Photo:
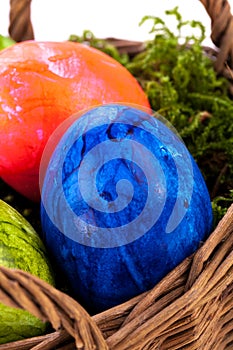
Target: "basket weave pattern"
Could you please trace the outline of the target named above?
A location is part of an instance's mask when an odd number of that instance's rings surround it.
[[[16,350],[78,349],[151,350],[155,349],[172,350],[178,349],[201,350],[229,350],[233,348],[233,204],[205,243],[198,249],[196,253],[186,259],[170,273],[150,291],[142,294],[122,304],[91,317],[75,300],[41,280],[22,271],[0,267],[0,301],[10,306],[22,308],[27,310],[44,321],[49,321],[54,330],[43,336],[33,338],[1,345],[0,349]],[[228,2],[223,0],[203,1],[202,2],[212,21],[212,40],[219,49],[215,63],[216,70],[230,79],[232,75],[233,53],[233,20]],[[18,41],[35,38],[30,20],[30,1],[10,0],[11,7],[9,32],[12,38]],[[117,43],[122,49],[122,42]]]

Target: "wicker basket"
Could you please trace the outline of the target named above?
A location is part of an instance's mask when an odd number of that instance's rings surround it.
[[[202,350],[214,350],[233,349],[233,204],[211,235],[195,254],[185,260],[150,291],[142,294],[124,303],[106,311],[91,317],[75,300],[41,280],[24,272],[0,267],[0,301],[8,305],[26,309],[44,321],[49,321],[54,330],[46,335],[1,345],[0,349],[18,350],[23,349],[64,349],[112,349],[116,350],[157,349],[173,350],[177,349]],[[224,0],[202,1],[212,21],[212,40],[220,50],[217,54],[215,62],[215,69],[229,78],[232,74],[231,70],[233,62],[233,20],[228,2]],[[30,0],[11,0],[10,24],[9,33],[17,41],[29,39],[33,39],[33,31],[30,19]],[[124,50],[141,50],[141,45],[124,41],[115,41],[117,48]],[[224,67],[227,60],[228,68]]]

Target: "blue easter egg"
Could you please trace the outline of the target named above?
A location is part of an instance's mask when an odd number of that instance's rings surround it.
[[[212,210],[208,190],[198,166],[175,130],[157,115],[152,116],[150,112],[134,106],[115,104],[94,107],[72,118],[64,133],[55,133],[44,152],[43,159],[49,156],[49,160],[43,180],[41,210],[41,219],[45,243],[51,255],[52,260],[66,280],[73,296],[91,313],[96,313],[114,306],[150,289],[185,258],[194,252],[208,235],[212,226]],[[51,152],[51,143],[55,149]]]

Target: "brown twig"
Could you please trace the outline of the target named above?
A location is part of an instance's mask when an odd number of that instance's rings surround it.
[[[16,42],[35,39],[34,38],[33,28],[31,23],[30,16],[30,10],[31,0],[10,0],[10,17],[9,34],[13,40],[18,41]]]

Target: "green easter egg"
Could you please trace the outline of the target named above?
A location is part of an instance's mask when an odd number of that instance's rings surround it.
[[[46,250],[39,236],[25,218],[24,218],[14,209],[2,200],[0,200],[0,265],[10,268],[17,268],[28,272],[38,277],[52,285],[54,285],[53,273],[47,256]],[[27,311],[6,306],[0,303],[0,343],[6,343],[39,335],[44,333],[47,325],[31,314]]]

